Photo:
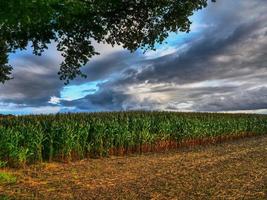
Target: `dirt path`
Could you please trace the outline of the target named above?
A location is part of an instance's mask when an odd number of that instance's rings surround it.
[[[18,199],[161,199],[241,199],[267,199],[267,135],[262,137],[250,138],[222,144],[210,146],[179,150],[171,152],[123,157],[116,157],[101,159],[90,159],[68,164],[56,163],[46,164],[35,166],[21,170],[7,170],[18,177],[17,183],[6,185],[0,185],[0,194]]]

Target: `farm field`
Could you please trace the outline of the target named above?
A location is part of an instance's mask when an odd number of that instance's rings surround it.
[[[67,163],[46,163],[34,165],[25,168],[0,170],[0,172],[9,174],[16,177],[16,182],[6,183],[0,183],[0,193],[3,199],[202,199],[252,199],[263,200],[267,198],[266,194],[267,190],[267,135],[230,141],[215,145],[201,146],[170,151],[163,153],[149,153],[142,155],[133,155],[124,157],[118,156],[113,156],[109,158],[93,159],[87,159],[75,162]]]
[[[78,160],[90,157],[96,158],[116,155],[118,156],[127,154],[163,151],[170,149],[174,149],[185,146],[193,146],[201,144],[214,143],[250,136],[263,135],[267,133],[267,115],[199,113],[153,112],[149,112],[137,111],[135,112],[111,112],[107,113],[73,114],[43,115],[13,117],[9,117],[0,119],[0,166],[23,167],[29,164],[40,163],[44,161],[69,161]]]
[[[88,199],[131,200],[267,200],[267,13],[267,0],[194,0],[12,0],[0,0],[0,200],[25,200],[29,199],[54,200]]]

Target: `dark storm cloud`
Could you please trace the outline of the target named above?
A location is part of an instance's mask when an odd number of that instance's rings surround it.
[[[87,75],[87,79],[83,81],[92,81],[99,80],[107,78],[114,73],[119,73],[126,68],[127,68],[132,65],[133,62],[138,63],[138,60],[140,60],[140,55],[139,57],[137,52],[132,54],[130,52],[126,51],[118,51],[120,52],[112,53],[107,56],[100,59],[94,60],[88,63],[83,69],[84,73]]]
[[[15,78],[4,85],[0,85],[0,101],[5,102],[19,104],[22,106],[40,106],[47,105],[51,97],[60,97],[60,92],[64,86],[63,82],[59,80],[57,73],[60,65],[60,61],[54,57],[45,56],[41,57],[35,56],[28,54],[23,54],[15,59],[13,76]],[[72,82],[74,84],[80,84],[86,82],[104,79],[110,76],[115,72],[117,72],[128,65],[136,56],[132,56],[131,59],[128,59],[130,53],[125,51],[120,51],[115,53],[111,53],[108,57],[103,57],[103,59],[98,59],[94,60],[86,66],[84,68],[84,72],[88,75],[87,79],[78,79]],[[90,89],[84,91],[87,92],[92,90]]]
[[[118,92],[106,86],[101,89],[95,93],[90,95],[88,95],[84,98],[76,100],[70,101],[63,101],[60,103],[66,107],[71,107],[75,106],[77,110],[84,111],[104,111],[102,110],[110,111],[123,110],[123,103],[128,100],[127,99],[128,96],[120,92]]]
[[[0,101],[5,102],[19,104],[23,104],[33,106],[38,106],[46,104],[49,100],[51,96],[55,96],[59,94],[60,89],[64,84],[58,80],[57,73],[57,69],[58,63],[54,60],[48,58],[31,56],[26,55],[24,56],[20,56],[16,62],[16,66],[14,66],[14,74],[13,72],[14,79],[3,85],[0,85]]]
[[[178,104],[191,102],[191,110],[206,111],[250,110],[259,109],[267,109],[265,98],[267,97],[262,95],[266,90],[265,86],[258,90],[251,90],[249,89],[261,84],[263,85],[267,84],[266,76],[267,74],[267,40],[266,36],[267,28],[267,15],[261,11],[266,6],[264,1],[257,1],[258,4],[247,1],[230,2],[230,4],[237,6],[233,9],[228,9],[233,12],[221,12],[219,7],[214,11],[210,8],[207,21],[215,23],[216,25],[202,32],[198,39],[192,42],[185,52],[181,53],[176,53],[158,58],[143,61],[142,68],[135,68],[127,69],[121,74],[119,78],[101,86],[100,92],[88,96],[72,104],[81,107],[79,102],[90,102],[90,105],[100,106],[104,109],[117,108],[115,109],[128,108],[144,108],[148,107],[156,109],[158,108],[180,110]],[[136,90],[136,94],[127,95],[127,88],[132,85],[144,83],[159,84],[159,83],[166,84],[166,87],[154,87],[147,93],[162,93],[170,96],[171,101],[163,102],[161,104],[157,101],[147,99],[140,101],[131,99],[143,92]],[[209,80],[224,80],[220,86],[180,87],[182,85],[193,83],[200,83]],[[236,85],[223,85],[231,82],[240,83]],[[167,83],[179,84],[171,88]],[[241,9],[240,12],[236,12],[237,7]],[[214,16],[216,20],[210,21]],[[247,17],[249,14],[255,17]],[[228,6],[225,2],[223,7]]]
[[[235,31],[229,36],[225,38],[215,40],[210,37],[205,37],[191,46],[190,49],[181,55],[174,57],[174,55],[170,55],[159,59],[151,60],[150,67],[144,68],[141,72],[131,71],[127,78],[129,82],[135,82],[137,81],[142,82],[147,80],[154,83],[163,82],[175,82],[181,84],[206,80],[211,79],[218,79],[236,77],[249,74],[259,68],[266,67],[267,50],[267,46],[263,44],[261,48],[251,52],[254,54],[258,51],[262,52],[261,54],[254,58],[247,60],[240,60],[240,57],[236,58],[234,57],[240,55],[242,58],[242,54],[243,53],[230,48],[240,45],[244,40],[257,39],[251,37],[257,37],[256,32],[260,26],[258,23],[241,25],[235,29]],[[230,60],[227,62],[219,62],[215,60],[217,56],[228,56]],[[247,67],[251,69],[245,72],[241,70]],[[218,30],[217,30],[209,34],[214,35]],[[247,45],[247,49],[252,48]]]
[[[251,110],[266,109],[267,107],[267,87],[261,87],[255,89],[244,91],[240,91],[233,94],[228,95],[218,96],[211,98],[204,98],[198,102],[200,103],[194,107],[196,108],[194,109],[201,111],[203,110],[208,111],[221,111],[223,107],[224,112],[225,111],[242,110]]]
[[[66,112],[70,108],[74,108],[78,111],[89,111],[145,109],[203,111],[224,111],[247,110],[267,109],[267,19],[267,5],[265,0],[240,0],[236,1],[224,0],[211,5],[203,11],[201,23],[205,23],[204,29],[186,39],[186,47],[181,51],[177,45],[177,52],[156,58],[148,58],[137,53],[131,54],[125,51],[118,51],[91,61],[83,70],[88,75],[88,79],[78,79],[71,83],[78,85],[85,82],[107,80],[106,82],[99,84],[99,89],[83,98],[71,101],[61,100],[60,104]],[[59,81],[56,74],[60,63],[53,60],[41,59],[35,59],[31,56],[22,58],[28,65],[36,67],[16,66],[15,79],[0,87],[0,101],[37,106],[47,104],[51,96],[60,97],[60,92],[63,87],[63,83]],[[89,87],[87,91],[92,91]]]

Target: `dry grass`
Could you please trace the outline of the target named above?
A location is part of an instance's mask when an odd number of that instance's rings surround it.
[[[19,170],[6,170],[17,177],[17,182],[12,184],[0,184],[0,194],[16,199],[161,199],[232,199],[267,199],[267,136],[262,136],[234,141],[222,144],[176,150],[164,153],[140,155],[123,157],[115,157],[100,159],[92,159],[84,160],[72,163],[52,163],[32,166],[28,168]]]

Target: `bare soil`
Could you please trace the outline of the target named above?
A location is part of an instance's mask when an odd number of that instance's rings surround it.
[[[125,156],[95,159],[88,159],[70,163],[45,163],[28,167],[24,169],[8,169],[0,170],[2,173],[7,172],[17,177],[17,182],[8,184],[0,184],[0,199],[115,199],[199,199],[203,200],[208,199],[246,199],[267,200],[267,136],[250,137],[216,145],[200,146],[170,151],[162,153],[150,153],[142,155]]]

